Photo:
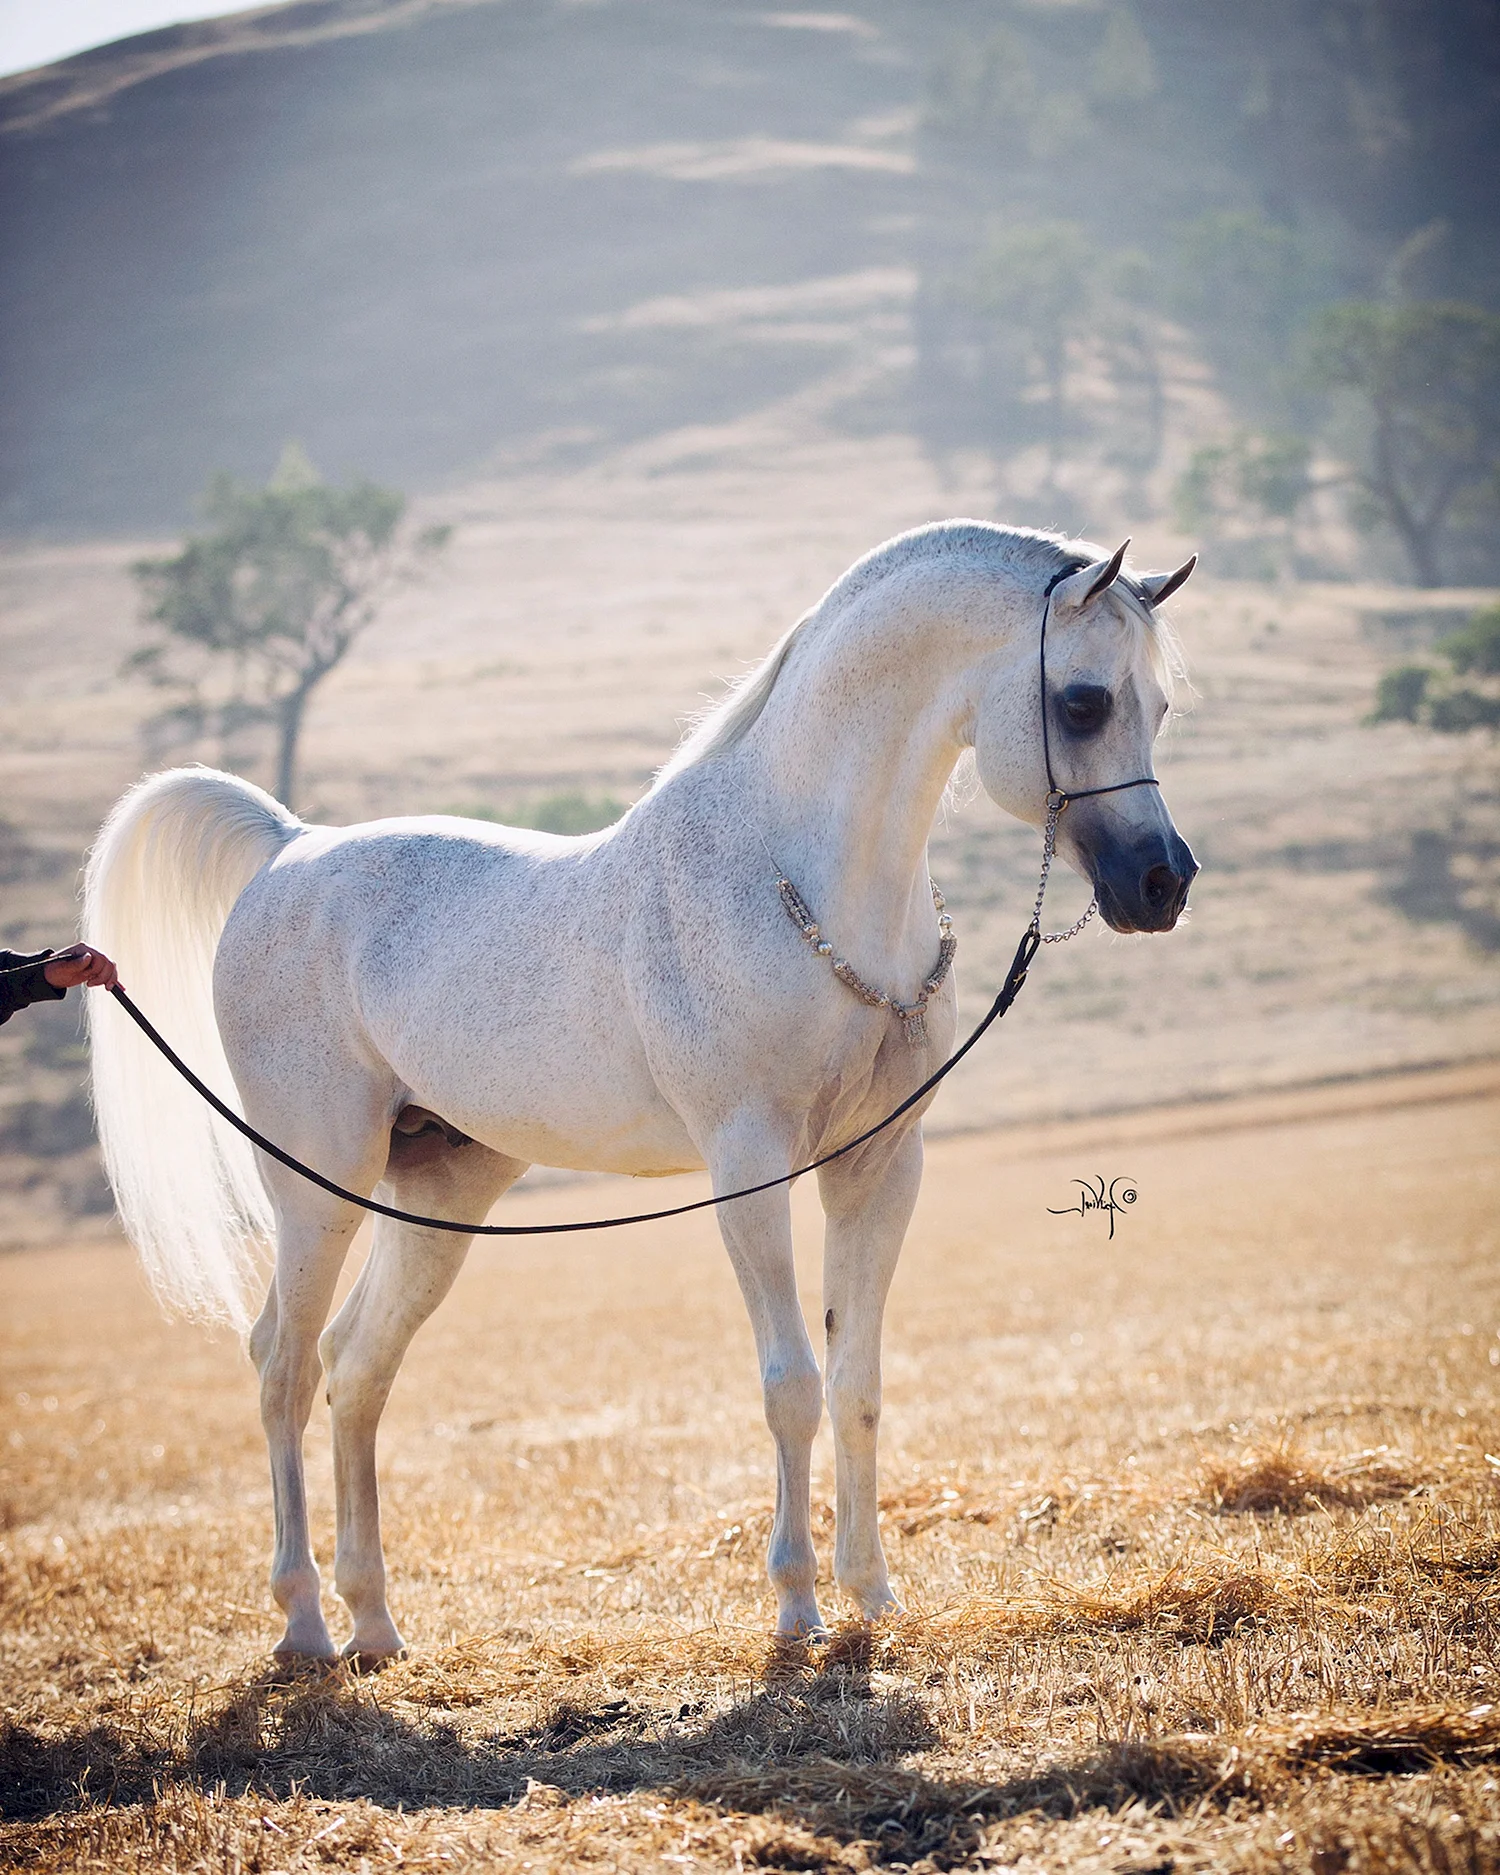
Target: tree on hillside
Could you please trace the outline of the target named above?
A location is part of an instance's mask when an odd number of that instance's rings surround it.
[[[1160,284],[1166,306],[1188,324],[1239,400],[1261,416],[1283,424],[1300,416],[1287,402],[1292,380],[1288,368],[1297,329],[1320,299],[1328,298],[1326,270],[1306,237],[1254,210],[1221,210],[1202,214],[1176,226]]]
[[[257,489],[225,475],[215,477],[201,506],[208,530],[189,538],[176,555],[140,561],[132,570],[143,592],[144,621],[154,634],[125,667],[182,697],[153,721],[180,734],[229,736],[245,725],[269,724],[276,736],[274,793],[292,806],[299,740],[307,704],[316,686],[339,664],[390,588],[445,545],[450,530],[438,526],[408,535],[401,526],[407,502],[401,493],[362,479],[342,488],[325,484],[297,445],[289,445],[267,488]]]
[[[1088,132],[1086,101],[1073,92],[1045,84],[1035,71],[1022,33],[1003,24],[978,42],[959,38],[929,71],[923,116],[927,125],[941,135],[977,142],[991,159],[1052,159]]]
[[[1327,308],[1313,320],[1308,357],[1311,380],[1322,389],[1351,396],[1360,414],[1364,436],[1363,460],[1356,470],[1366,520],[1389,525],[1399,537],[1419,585],[1441,585],[1442,539],[1453,522],[1484,507],[1495,509],[1500,491],[1500,318],[1466,303],[1431,301],[1393,305],[1353,302]]]
[[[1454,736],[1477,730],[1488,732],[1466,751],[1455,775],[1458,792],[1446,826],[1414,829],[1404,876],[1389,883],[1384,895],[1410,918],[1456,922],[1485,950],[1500,951],[1500,840],[1497,836],[1497,755],[1500,750],[1500,617],[1500,602],[1479,610],[1464,627],[1436,644],[1442,663],[1404,663],[1383,672],[1367,724],[1402,721]]]

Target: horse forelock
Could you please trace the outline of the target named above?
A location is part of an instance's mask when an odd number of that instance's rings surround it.
[[[1153,607],[1143,592],[1129,576],[1123,576],[1096,602],[1108,605],[1120,623],[1138,631],[1148,667],[1170,706],[1173,702],[1179,686],[1186,682],[1186,664],[1180,638],[1169,620]]]
[[[1050,581],[1094,563],[1102,554],[1095,545],[1054,533],[972,520],[953,520],[913,529],[876,547],[847,570],[810,611],[792,626],[761,661],[730,682],[727,692],[693,720],[677,750],[658,773],[653,787],[659,788],[686,769],[730,750],[744,739],[765,708],[791,655],[802,642],[815,636],[819,628],[875,586],[912,566],[944,559],[984,559],[1041,597]],[[1184,670],[1178,637],[1127,574],[1102,596],[1122,621],[1140,627],[1152,673],[1169,699]]]

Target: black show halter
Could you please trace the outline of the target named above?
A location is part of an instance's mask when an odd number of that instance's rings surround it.
[[[1000,991],[970,1035],[938,1069],[879,1122],[833,1150],[788,1173],[743,1188],[664,1209],[597,1220],[544,1224],[471,1224],[413,1214],[341,1187],[282,1149],[237,1114],[192,1071],[119,984],[109,992],[164,1057],[221,1118],[264,1153],[337,1198],[373,1213],[415,1226],[472,1236],[528,1236],[588,1232],[664,1220],[711,1208],[784,1186],[853,1152],[890,1127],[932,1092],[974,1047],[995,1021],[1006,1014],[1026,981],[1028,968],[1043,940],[1040,914],[1057,817],[1072,801],[1145,785],[1160,785],[1153,776],[1091,789],[1065,790],[1057,788],[1051,759],[1046,668],[1046,632],[1054,588],[1078,568],[1061,570],[1046,586],[1040,637],[1040,694],[1044,759],[1049,788],[1046,862],[1032,919],[1019,944]],[[1085,603],[1113,581],[1123,557],[1124,547],[1085,599]]]

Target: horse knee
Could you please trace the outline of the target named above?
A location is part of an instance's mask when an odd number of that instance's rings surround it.
[[[325,1329],[319,1339],[318,1351],[321,1367],[328,1380],[328,1396],[331,1404],[335,1377],[341,1367],[341,1357],[347,1349],[351,1338],[342,1311]]]
[[[381,1412],[409,1336],[401,1332],[392,1332],[392,1324],[361,1306],[358,1289],[324,1333],[318,1346],[326,1379],[327,1398],[337,1424],[348,1425]]]
[[[818,1430],[822,1408],[822,1388],[821,1377],[815,1364],[792,1368],[768,1369],[763,1378],[764,1407],[767,1424],[777,1440],[810,1445]]]
[[[881,1397],[879,1388],[831,1375],[827,1387],[828,1408],[836,1438],[847,1447],[872,1446],[877,1436],[881,1413]]]

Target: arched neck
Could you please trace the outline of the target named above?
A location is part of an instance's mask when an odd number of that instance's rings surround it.
[[[941,797],[963,748],[973,708],[961,635],[922,609],[881,607],[867,602],[850,616],[818,622],[794,649],[743,749],[770,854],[797,887],[828,937],[868,979],[907,995],[934,964],[938,930],[928,881],[927,842]]]

